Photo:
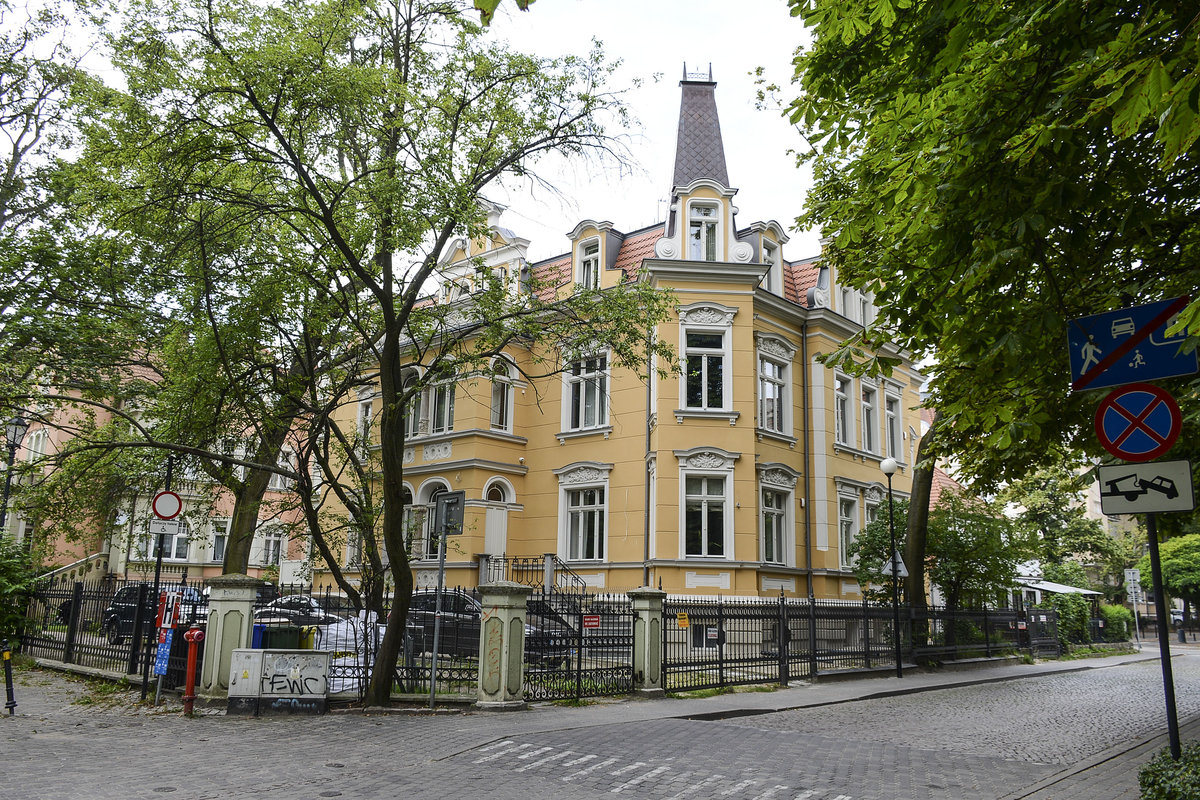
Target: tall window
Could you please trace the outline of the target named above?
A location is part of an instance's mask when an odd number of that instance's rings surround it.
[[[604,558],[605,513],[605,491],[603,487],[591,487],[567,491],[568,543],[568,558],[574,560],[598,560]]]
[[[887,452],[887,456],[901,461],[900,440],[901,442],[899,398],[887,396],[885,400],[885,432]]]
[[[362,533],[355,524],[351,521],[348,526],[346,549],[346,566],[356,568],[361,565],[363,538]]]
[[[453,430],[454,418],[455,384],[451,382],[437,384],[433,387],[431,400],[430,433],[436,433],[447,432]]]
[[[214,521],[212,524],[213,534],[212,561],[219,563],[223,562],[228,538],[228,522],[224,521]]]
[[[493,365],[491,409],[491,429],[511,432],[512,424],[513,387],[511,382],[513,366],[505,358],[498,358]]]
[[[599,278],[600,269],[599,260],[599,244],[594,242],[584,246],[580,263],[579,274],[579,282],[585,289],[599,289]]]
[[[778,249],[776,245],[763,239],[762,244],[762,263],[768,265],[760,285],[766,290],[773,293],[781,294],[781,287],[777,285],[778,281],[777,276]]]
[[[842,497],[838,501],[839,517],[839,533],[841,562],[844,568],[852,568],[857,561],[850,554],[850,548],[858,533],[858,513],[856,500]]]
[[[785,432],[784,421],[786,386],[785,380],[786,370],[784,364],[764,356],[759,357],[759,428],[781,433]]]
[[[688,475],[685,479],[685,555],[692,557],[723,556],[725,552],[725,528],[726,480],[724,476],[704,476]]]
[[[835,441],[841,444],[849,444],[849,426],[850,418],[849,413],[850,379],[840,375],[835,377],[835,402],[834,406],[835,426]]]
[[[861,410],[862,418],[862,449],[869,452],[875,452],[877,448],[876,433],[878,424],[876,404],[877,400],[877,394],[875,389],[864,385],[861,392],[862,402]]]
[[[406,438],[417,436],[420,432],[420,428],[422,412],[422,393],[420,386],[419,377],[415,371],[409,370],[403,379],[403,392],[407,397],[404,408],[404,433]]]
[[[275,491],[285,491],[291,488],[292,483],[291,479],[278,473],[272,473],[269,480],[268,489]],[[285,449],[279,454],[277,465],[280,469],[294,470],[294,453],[289,449]]]
[[[566,374],[567,429],[580,430],[608,425],[607,392],[607,359],[605,355],[596,355],[572,363]]]
[[[690,208],[689,249],[689,258],[693,260],[717,261],[717,220],[718,210],[715,206],[694,204]]]
[[[764,561],[774,563],[784,563],[785,522],[786,514],[785,508],[786,496],[783,492],[769,489],[762,489],[762,520],[763,554]]]
[[[283,551],[282,545],[283,541],[282,532],[277,528],[273,527],[265,530],[263,540],[263,566],[276,566],[280,565],[282,559]]]
[[[685,372],[686,386],[685,404],[687,408],[700,409],[720,409],[724,407],[724,366],[725,354],[723,333],[689,330],[685,334],[686,354]]]

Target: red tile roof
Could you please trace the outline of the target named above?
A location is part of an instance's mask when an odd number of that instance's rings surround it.
[[[819,270],[818,262],[819,256],[814,256],[809,258],[789,263],[785,261],[783,265],[784,286],[785,298],[807,308],[807,291],[816,286]]]
[[[654,256],[654,246],[658,239],[664,235],[664,226],[660,224],[628,236],[624,239],[615,263],[616,268],[622,270],[626,277],[634,277],[644,259]]]
[[[942,469],[935,466],[933,474],[933,478],[930,496],[930,508],[936,508],[944,492],[961,493],[965,492],[965,488]]]

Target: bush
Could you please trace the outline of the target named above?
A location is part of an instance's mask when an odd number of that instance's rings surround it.
[[[1104,621],[1104,641],[1115,642],[1127,641],[1131,634],[1133,623],[1133,615],[1131,611],[1123,606],[1117,605],[1100,605],[1100,616]]]
[[[1058,637],[1065,650],[1070,643],[1089,643],[1091,639],[1090,632],[1091,605],[1081,594],[1058,594],[1049,598],[1049,604],[1058,613]]]
[[[18,637],[24,620],[35,575],[28,555],[10,536],[0,540],[0,638],[12,639]]]
[[[1142,800],[1193,800],[1200,797],[1200,743],[1185,746],[1178,761],[1171,758],[1169,750],[1165,749],[1139,770],[1139,780]]]

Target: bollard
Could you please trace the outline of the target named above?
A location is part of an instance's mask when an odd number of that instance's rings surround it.
[[[4,673],[7,701],[5,706],[10,716],[15,715],[15,708],[17,704],[14,698],[14,693],[11,664],[11,653],[8,640],[6,638],[0,645],[4,667]]]
[[[197,624],[193,624],[189,630],[184,633],[184,638],[188,645],[185,690],[183,697],[183,712],[185,716],[192,717],[195,698],[196,675],[195,677],[198,652],[198,644],[204,640],[205,632]]]

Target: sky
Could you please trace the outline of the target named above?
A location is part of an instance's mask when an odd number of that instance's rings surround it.
[[[782,97],[793,98],[791,60],[796,47],[806,40],[803,24],[791,17],[783,0],[538,0],[524,13],[510,1],[502,3],[490,35],[507,40],[515,49],[546,57],[588,52],[593,37],[603,42],[607,56],[623,60],[616,86],[644,78],[645,85],[630,92],[626,99],[639,123],[628,143],[636,165],[635,173],[620,175],[614,168],[577,162],[550,167],[549,178],[564,197],[540,190],[488,196],[510,207],[500,222],[530,242],[529,258],[537,260],[568,251],[567,235],[581,219],[610,220],[618,231],[631,231],[664,219],[671,185],[683,69],[706,72],[711,64],[730,180],[736,190],[739,228],[756,221],[778,221],[791,237],[783,252],[789,261],[819,253],[818,233],[792,231],[812,175],[798,168],[788,150],[802,147],[803,139],[778,111],[756,110],[754,69],[763,66],[767,79],[783,87]]]

